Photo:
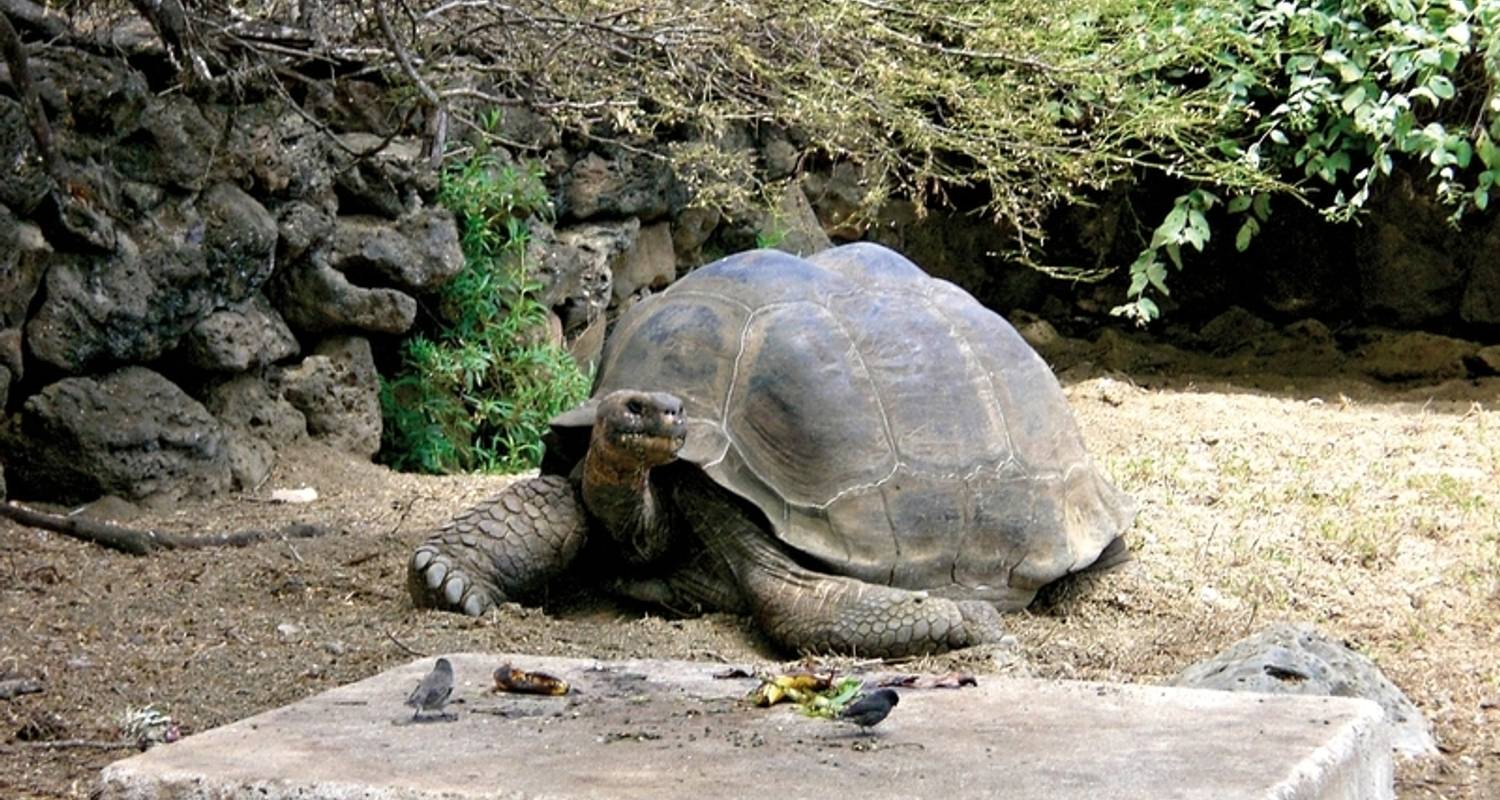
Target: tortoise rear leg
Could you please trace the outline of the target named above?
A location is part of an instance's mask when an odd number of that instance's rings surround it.
[[[678,504],[689,523],[711,551],[724,558],[733,572],[744,597],[766,635],[791,650],[887,657],[940,652],[999,640],[1005,635],[1000,614],[993,604],[978,600],[957,600],[815,572],[796,563],[737,499],[704,481],[685,481]]]
[[[737,580],[723,558],[706,550],[700,550],[668,573],[654,577],[618,577],[609,585],[613,592],[634,601],[656,606],[683,616],[693,616],[714,611],[739,614],[749,612]]]
[[[478,616],[499,603],[525,598],[564,570],[578,554],[586,537],[587,521],[572,484],[565,477],[543,476],[513,483],[499,493],[455,517],[418,547],[408,562],[407,585],[415,605]]]

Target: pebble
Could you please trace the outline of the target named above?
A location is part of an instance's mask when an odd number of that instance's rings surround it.
[[[276,628],[276,632],[279,638],[284,641],[293,641],[299,636],[302,630],[300,626],[290,623],[281,623]]]

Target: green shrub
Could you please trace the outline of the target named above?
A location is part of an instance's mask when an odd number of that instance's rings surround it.
[[[454,212],[460,226],[466,267],[442,289],[431,330],[410,337],[403,345],[399,372],[382,382],[381,400],[385,423],[383,458],[398,469],[437,473],[457,471],[516,471],[536,466],[542,455],[541,438],[551,417],[585,398],[590,382],[566,352],[546,342],[546,310],[536,299],[537,284],[527,275],[525,218],[548,209],[548,198],[537,169],[517,169],[482,154],[444,170],[439,200]]]
[[[1500,4],[1492,0],[1326,0],[1294,3],[1275,0],[1220,0],[1174,6],[1163,31],[1180,32],[1180,39],[1162,42],[1177,59],[1162,73],[1178,84],[1197,84],[1219,103],[1221,140],[1198,160],[1221,180],[1201,182],[1180,196],[1131,267],[1133,301],[1115,312],[1145,322],[1158,314],[1149,292],[1166,293],[1164,255],[1180,269],[1182,244],[1201,251],[1211,235],[1209,212],[1222,201],[1210,188],[1229,196],[1220,221],[1233,231],[1236,249],[1245,250],[1270,212],[1270,196],[1247,178],[1264,176],[1263,186],[1314,205],[1333,221],[1351,220],[1363,209],[1379,180],[1390,175],[1401,159],[1426,171],[1438,198],[1450,207],[1454,224],[1470,209],[1485,209],[1500,172],[1500,101],[1495,92],[1500,70]],[[1250,173],[1216,172],[1214,165],[1244,167]]]
[[[1013,237],[1002,259],[1075,279],[1098,279],[1128,264],[1058,264],[1047,253],[1048,224],[1054,209],[1145,185],[1177,196],[1170,209],[1141,208],[1120,232],[1137,237],[1129,303],[1116,311],[1145,322],[1158,312],[1151,298],[1167,291],[1169,270],[1216,235],[1244,249],[1278,203],[1305,203],[1341,220],[1358,214],[1381,179],[1401,165],[1430,171],[1435,190],[1457,215],[1486,206],[1500,164],[1495,87],[1500,68],[1500,0],[880,0],[707,3],[696,0],[519,0],[504,4],[441,3],[412,26],[408,51],[423,53],[436,88],[464,97],[467,71],[438,68],[450,58],[489,60],[482,74],[508,76],[495,91],[523,100],[571,136],[669,160],[696,203],[717,207],[735,219],[744,209],[771,204],[777,192],[756,169],[755,134],[770,129],[784,130],[811,164],[845,161],[858,165],[865,212],[896,196],[914,201],[917,210],[946,203],[983,209]],[[599,58],[556,58],[558,41],[571,41]]]

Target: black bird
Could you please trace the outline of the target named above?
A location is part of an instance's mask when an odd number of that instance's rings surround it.
[[[873,692],[865,694],[861,698],[847,706],[840,713],[840,717],[858,726],[863,730],[867,730],[884,720],[890,712],[899,702],[899,694],[892,688],[882,688]]]
[[[452,693],[454,682],[453,670],[450,662],[445,658],[438,658],[434,667],[421,681],[408,697],[405,704],[415,709],[412,720],[416,720],[423,711],[438,710],[440,713],[449,700]]]

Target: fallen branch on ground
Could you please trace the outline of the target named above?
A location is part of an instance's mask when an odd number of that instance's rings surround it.
[[[27,694],[39,693],[45,690],[42,684],[34,680],[21,678],[14,679],[0,680],[0,699],[9,700],[15,697]]]
[[[12,744],[0,745],[0,753],[22,752],[26,750],[96,749],[112,750],[121,749],[139,749],[139,743],[120,740],[116,741],[102,740],[68,739],[66,740],[51,740],[24,742],[16,742]]]
[[[332,529],[320,524],[300,522],[290,523],[277,530],[246,530],[220,534],[190,535],[139,529],[84,518],[45,513],[12,502],[0,506],[0,515],[23,525],[44,529],[134,555],[148,555],[162,550],[195,549],[218,547],[243,547],[267,541],[297,538],[313,538],[327,534]]]

